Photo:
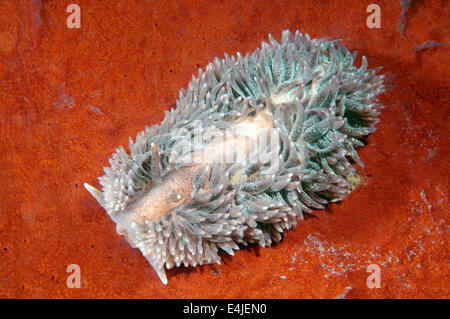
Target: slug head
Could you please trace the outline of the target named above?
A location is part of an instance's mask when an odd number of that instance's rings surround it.
[[[167,282],[165,274],[161,267],[156,265],[152,258],[152,254],[146,253],[140,246],[140,242],[145,241],[146,234],[148,231],[148,224],[154,223],[162,218],[172,210],[178,206],[192,200],[192,180],[196,171],[195,167],[184,167],[170,172],[159,181],[153,185],[153,187],[128,203],[125,209],[117,213],[112,213],[107,210],[110,217],[117,224],[116,229],[117,233],[124,236],[133,248],[137,247],[141,249],[147,259],[155,269],[163,283]],[[103,193],[85,182],[84,186],[99,203],[103,208],[107,207]],[[143,244],[147,251],[148,241]]]

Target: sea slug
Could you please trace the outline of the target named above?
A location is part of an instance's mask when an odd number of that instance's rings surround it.
[[[121,146],[114,152],[100,180],[102,192],[85,183],[86,188],[117,224],[117,232],[124,235],[132,247],[138,247],[156,272],[163,283],[167,283],[164,267],[199,265],[220,262],[219,248],[233,256],[233,251],[250,243],[256,243],[264,247],[282,239],[283,234],[313,209],[323,209],[325,204],[343,199],[360,181],[353,163],[362,164],[355,149],[364,145],[362,139],[374,131],[382,105],[378,103],[377,96],[384,91],[383,76],[376,75],[377,70],[369,70],[367,60],[363,56],[361,68],[354,66],[355,56],[337,40],[313,39],[299,32],[283,31],[281,43],[271,38],[251,55],[217,58],[194,77],[186,90],[181,90],[175,108],[167,112],[161,124],[148,127],[129,143],[129,154]]]

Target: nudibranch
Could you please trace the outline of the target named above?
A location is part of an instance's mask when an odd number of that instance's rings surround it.
[[[192,266],[220,262],[219,248],[233,256],[233,251],[252,243],[267,246],[282,239],[283,234],[314,209],[323,209],[326,204],[343,199],[360,181],[354,164],[362,165],[355,149],[364,145],[363,139],[374,131],[382,106],[376,97],[384,91],[383,76],[368,68],[367,58],[362,57],[362,64],[359,68],[354,65],[356,54],[352,54],[345,46],[339,45],[339,40],[311,39],[309,35],[284,31],[280,43],[271,37],[252,54],[218,57],[192,79],[186,90],[181,90],[174,109],[167,112],[161,124],[145,128],[129,145],[129,153],[120,146],[113,155],[99,180],[102,192],[87,184],[83,184],[117,225],[117,233],[124,235],[132,247],[138,247],[164,284],[168,283],[165,270],[179,265]]]

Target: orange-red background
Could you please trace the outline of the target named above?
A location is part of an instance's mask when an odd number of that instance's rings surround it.
[[[447,1],[413,1],[403,39],[397,29],[402,9],[399,1],[102,1],[32,1],[0,1],[0,212],[0,298],[135,298],[222,298],[334,298],[338,296],[347,298],[450,297],[448,237],[449,126],[449,72],[448,29],[449,6]],[[387,92],[379,98],[386,107],[376,132],[369,137],[367,146],[358,152],[366,166],[361,171],[364,183],[341,203],[332,205],[297,225],[280,244],[269,248],[254,247],[236,252],[235,257],[224,257],[222,265],[168,270],[168,286],[163,286],[140,252],[115,233],[115,225],[83,187],[84,181],[98,186],[96,179],[116,146],[124,145],[144,127],[161,121],[165,111],[174,105],[179,89],[187,86],[191,76],[215,57],[223,57],[223,53],[252,52],[269,33],[279,40],[283,29],[299,30],[314,37],[342,38],[345,45],[368,57],[370,67],[384,66]],[[81,6],[82,29],[67,29],[65,7],[74,2]],[[81,266],[82,285],[81,289],[68,289],[66,268],[70,263]],[[368,29],[366,7],[373,2],[381,7],[381,29]],[[373,262],[381,267],[381,289],[368,289],[366,267]],[[414,53],[414,47],[428,40],[443,42],[443,46]]]

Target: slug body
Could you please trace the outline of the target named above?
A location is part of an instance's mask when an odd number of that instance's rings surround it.
[[[219,248],[232,255],[238,244],[258,243],[262,247],[280,241],[283,234],[313,209],[323,209],[327,203],[343,199],[356,185],[359,179],[351,160],[363,166],[354,148],[364,145],[361,139],[373,132],[382,106],[377,103],[377,95],[383,92],[382,76],[376,75],[376,70],[368,70],[365,56],[360,69],[353,65],[355,56],[337,42],[324,39],[312,39],[298,32],[294,34],[284,30],[280,44],[269,35],[269,41],[251,55],[215,59],[189,83],[188,90],[181,90],[176,107],[167,113],[161,124],[147,128],[137,136],[134,143],[130,138],[130,153],[121,147],[111,156],[110,167],[104,167],[104,176],[99,177],[102,192],[87,184],[84,185],[117,224],[117,232],[126,236],[131,246],[139,248],[165,284],[167,280],[164,268],[220,262]]]

